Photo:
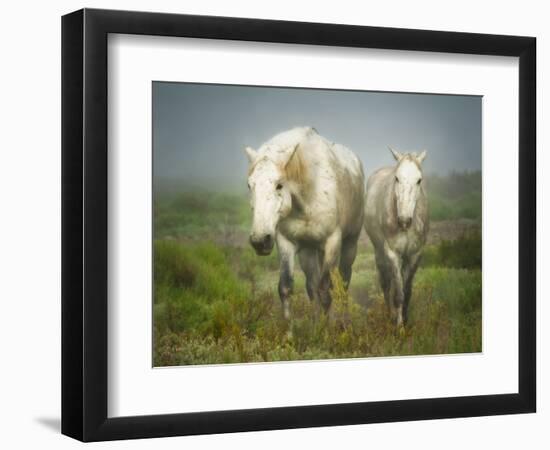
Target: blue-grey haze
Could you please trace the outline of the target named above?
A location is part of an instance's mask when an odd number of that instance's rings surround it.
[[[246,186],[247,159],[243,151],[246,145],[256,148],[277,133],[296,126],[314,126],[320,134],[353,150],[362,159],[367,176],[377,168],[393,162],[387,146],[403,151],[427,150],[428,156],[424,164],[425,172],[445,174],[451,171],[481,170],[481,97],[469,96],[284,88],[153,82],[153,150],[155,183],[167,179],[195,185]]]

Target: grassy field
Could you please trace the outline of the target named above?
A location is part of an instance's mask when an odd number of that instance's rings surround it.
[[[361,239],[349,293],[344,291],[338,272],[333,273],[333,304],[329,315],[319,314],[305,293],[303,273],[297,269],[295,276],[295,293],[291,302],[292,321],[284,321],[277,292],[278,266],[276,252],[267,257],[258,257],[247,243],[250,215],[247,195],[185,189],[181,186],[157,187],[154,205],[155,234],[154,253],[154,366],[230,363],[474,352],[481,351],[481,179],[479,172],[428,178],[430,196],[432,225],[422,264],[415,278],[409,323],[404,333],[397,333],[389,320],[376,273],[372,246],[364,233]]]

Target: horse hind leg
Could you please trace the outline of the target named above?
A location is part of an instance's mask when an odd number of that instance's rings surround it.
[[[408,321],[408,315],[410,299],[412,294],[412,281],[413,277],[411,275],[404,283],[404,292],[403,315],[403,323],[406,325]]]
[[[338,229],[332,233],[326,241],[324,247],[323,255],[324,255],[319,286],[319,297],[322,307],[326,313],[329,309],[332,302],[332,298],[330,290],[332,286],[331,273],[334,268],[339,268],[342,246],[341,231]]]
[[[348,289],[351,280],[352,272],[352,266],[355,260],[357,252],[357,238],[352,238],[350,239],[346,239],[342,244],[341,254],[339,268],[346,290]]]

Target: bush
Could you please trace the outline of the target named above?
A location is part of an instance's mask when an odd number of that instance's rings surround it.
[[[173,241],[156,241],[154,247],[154,303],[155,325],[159,331],[179,332],[191,329],[214,326],[216,308],[221,308],[217,303],[231,302],[236,303],[242,302],[249,297],[250,291],[249,287],[240,281],[230,269],[224,254],[219,248],[209,243],[204,243],[192,246],[185,246]]]
[[[442,240],[439,244],[435,245],[426,246],[423,253],[422,264],[424,267],[435,266],[440,266],[458,268],[465,268],[481,269],[482,263],[482,247],[481,234],[478,232],[462,236],[454,240]]]

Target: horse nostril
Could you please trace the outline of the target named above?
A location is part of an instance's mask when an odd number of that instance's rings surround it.
[[[272,235],[271,234],[261,235],[254,234],[250,234],[249,239],[250,243],[255,247],[270,247],[273,243]]]

